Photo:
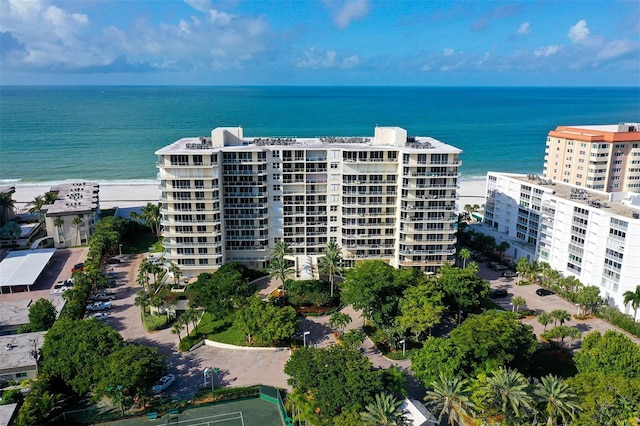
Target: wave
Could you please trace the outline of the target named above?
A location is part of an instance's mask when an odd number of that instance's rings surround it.
[[[125,186],[148,185],[158,185],[160,180],[154,179],[131,179],[109,180],[96,180],[74,179],[70,179],[47,181],[24,181],[20,179],[6,179],[0,180],[0,184],[7,185],[13,185],[23,187],[37,187],[52,186],[64,184],[83,182],[94,182],[102,186]],[[7,184],[2,182],[7,181]]]

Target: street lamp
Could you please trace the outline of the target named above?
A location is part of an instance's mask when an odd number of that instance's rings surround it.
[[[310,334],[310,331],[306,331],[304,332],[303,333],[303,345],[306,349],[306,336]]]
[[[577,316],[580,316],[580,305],[581,304],[577,303],[575,305],[577,308]]]
[[[406,348],[406,342],[405,340],[401,340],[401,341],[397,343],[401,343],[403,346],[403,357],[405,356]]]
[[[121,252],[122,246],[124,244],[119,244],[119,256],[123,255],[122,254],[122,250]]]
[[[463,313],[463,311],[461,310],[459,310],[458,325],[459,325],[461,321],[461,317]]]

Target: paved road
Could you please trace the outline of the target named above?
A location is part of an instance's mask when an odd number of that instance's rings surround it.
[[[550,312],[557,309],[565,310],[570,313],[572,318],[564,324],[571,327],[577,327],[583,334],[594,331],[600,331],[602,334],[608,330],[613,330],[621,332],[625,334],[636,343],[640,344],[640,340],[620,329],[599,318],[594,317],[586,320],[578,320],[572,316],[578,313],[578,307],[557,295],[553,295],[541,297],[536,294],[536,290],[541,288],[538,284],[518,285],[518,278],[502,278],[500,273],[490,269],[483,263],[480,267],[480,275],[484,278],[490,281],[491,289],[506,289],[509,293],[509,297],[494,299],[494,301],[506,310],[512,310],[513,308],[510,304],[511,299],[516,296],[523,297],[527,302],[525,309],[530,309],[535,311],[537,316],[542,312]],[[544,327],[537,321],[537,317],[523,318],[523,322],[532,326],[537,337],[544,332]],[[581,339],[577,339],[571,346],[573,350],[580,348]],[[547,330],[553,326],[550,324],[547,328]]]

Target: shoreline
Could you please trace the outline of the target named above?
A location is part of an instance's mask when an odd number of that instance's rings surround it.
[[[130,207],[145,206],[148,202],[157,203],[161,193],[158,180],[152,179],[142,180],[104,181],[96,181],[100,186],[99,198],[101,209],[107,209],[121,207]],[[14,199],[16,209],[19,213],[28,210],[28,205],[36,196],[45,194],[52,186],[64,183],[81,182],[82,179],[36,183],[8,182],[1,185],[15,187]],[[457,203],[458,207],[457,212],[461,212],[466,204],[473,204],[483,205],[486,185],[485,178],[458,179],[460,187],[457,191],[459,198]]]

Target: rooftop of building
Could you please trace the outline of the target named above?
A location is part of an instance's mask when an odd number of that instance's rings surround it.
[[[36,368],[35,360],[31,354],[34,347],[40,349],[44,341],[44,336],[47,332],[35,332],[33,333],[28,333],[0,336],[0,350],[2,354],[0,357],[0,371],[10,371],[31,370]]]
[[[460,154],[461,150],[431,137],[417,136],[396,137],[396,132],[400,136],[407,131],[398,127],[376,127],[376,136],[323,136],[311,137],[279,136],[241,137],[235,143],[223,146],[216,146],[211,137],[195,137],[183,138],[157,151],[157,155],[164,155],[202,152],[203,153],[221,151],[254,151],[268,147],[274,149],[286,147],[312,149],[327,149],[327,147],[354,150],[361,149],[365,146],[367,150],[374,149],[396,149],[400,148],[409,152],[413,150],[432,150],[436,153],[443,153]],[[387,132],[378,132],[378,129],[389,131]],[[214,129],[213,133],[219,129]]]
[[[631,142],[640,140],[640,123],[618,123],[620,124],[597,125],[558,126],[557,128],[549,133],[549,136],[568,139],[573,139],[588,142]]]
[[[639,219],[640,211],[640,205],[632,205],[634,198],[636,203],[640,203],[640,194],[634,193],[608,193],[552,180],[543,178],[537,175],[516,174],[502,173],[492,173],[506,176],[530,185],[534,185],[544,190],[552,192],[554,196],[581,204],[587,207],[601,209],[611,214],[622,216],[628,219]]]
[[[23,293],[27,295],[25,299],[13,301],[0,302],[0,334],[3,329],[12,329],[24,324],[28,324],[29,320],[28,316],[29,308],[36,301],[29,297],[29,293]],[[64,306],[65,300],[59,295],[52,295],[49,299],[54,307],[55,306],[58,316]]]
[[[61,184],[51,187],[50,191],[58,193],[56,200],[53,205],[42,206],[48,216],[58,216],[78,213],[89,212],[98,208],[99,200],[99,184],[92,182],[78,182],[76,183]]]

